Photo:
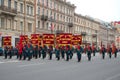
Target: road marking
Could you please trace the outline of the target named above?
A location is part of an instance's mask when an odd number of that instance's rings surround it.
[[[23,65],[17,66],[21,68],[22,67],[34,66],[37,66],[45,63],[37,63],[39,64],[36,63],[34,64]]]
[[[114,78],[120,77],[120,74],[119,74],[112,76],[104,80],[114,80]]]
[[[13,60],[9,61],[1,61],[0,64],[7,63],[13,63],[22,62],[17,60],[16,60]]]

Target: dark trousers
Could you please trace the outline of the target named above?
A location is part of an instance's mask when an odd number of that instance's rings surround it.
[[[69,61],[69,54],[66,54],[66,61]]]
[[[7,59],[7,54],[5,54],[5,59]]]
[[[22,58],[22,54],[19,54],[19,60],[23,59]]]
[[[112,55],[110,51],[109,53],[109,57],[111,60]]]
[[[81,54],[78,54],[77,57],[79,63],[81,60]]]
[[[102,59],[105,59],[105,52],[102,52]]]
[[[9,59],[13,58],[12,57],[12,53],[10,51],[9,55]]]
[[[117,58],[117,52],[115,52],[114,55],[115,58]]]
[[[88,52],[87,55],[88,57],[88,61],[91,61],[91,52]]]
[[[39,58],[41,58],[41,52],[39,52]]]
[[[49,53],[49,59],[52,60],[52,53]]]
[[[45,51],[42,55],[42,58],[45,59],[46,57],[46,53]]]
[[[62,59],[64,59],[64,53],[61,53]]]

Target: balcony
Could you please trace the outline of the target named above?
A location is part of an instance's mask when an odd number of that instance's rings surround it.
[[[68,23],[69,28],[70,27],[73,27],[73,23]]]
[[[97,34],[92,34],[92,37],[95,38],[97,37]]]
[[[3,5],[0,5],[1,14],[5,14],[13,16],[16,16],[17,14],[17,10],[11,8]]]
[[[47,21],[48,20],[48,16],[44,15],[41,15],[41,20],[43,21]]]
[[[81,32],[82,37],[83,36],[86,36],[86,32]]]

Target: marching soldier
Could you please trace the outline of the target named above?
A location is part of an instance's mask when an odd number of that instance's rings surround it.
[[[112,49],[110,45],[108,45],[107,52],[109,55],[110,60],[112,56]]]
[[[42,49],[42,58],[45,59],[46,57],[47,47],[44,45]]]
[[[52,59],[53,47],[54,46],[50,45],[48,51],[49,56],[49,60],[53,60]]]
[[[58,46],[57,45],[55,51],[57,60],[60,60],[60,50]]]
[[[105,57],[105,55],[106,49],[104,45],[101,47],[102,59],[106,58]]]
[[[82,47],[78,45],[76,48],[77,58],[79,63],[81,60],[81,54],[83,51]]]
[[[27,44],[28,43],[24,42],[23,49],[23,60],[26,60],[27,54],[28,53],[27,48]]]
[[[9,59],[11,59],[14,52],[13,46],[9,47]]]
[[[6,46],[4,46],[4,51],[5,59],[7,59],[8,51],[8,47]]]
[[[32,58],[33,52],[33,47],[31,43],[30,42],[29,40],[27,46],[28,54],[27,52],[28,56],[28,60],[29,62]]]
[[[117,58],[117,53],[118,51],[115,45],[113,45],[112,48],[112,54],[114,54],[114,57]]]
[[[38,46],[36,44],[34,47],[34,56],[36,60],[38,56]]]
[[[74,47],[71,47],[70,50],[70,59],[72,59],[74,50]]]
[[[62,46],[61,49],[61,53],[62,59],[64,59],[65,51],[65,46]]]
[[[91,54],[92,50],[90,44],[88,44],[87,49],[87,53],[88,61],[91,61]]]
[[[68,44],[66,47],[66,61],[69,61],[70,53],[71,55],[70,47]]]
[[[39,58],[41,58],[42,51],[42,47],[40,45],[38,51]]]
[[[94,47],[94,43],[92,46],[92,50],[93,56],[95,56],[96,50],[95,45]]]

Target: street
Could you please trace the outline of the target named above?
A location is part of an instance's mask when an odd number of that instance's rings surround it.
[[[21,61],[17,60],[16,57],[14,57],[11,59],[7,59],[5,60],[1,55],[0,58],[0,80],[120,80],[120,55],[119,53],[117,58],[114,58],[112,55],[112,59],[109,59],[107,54],[105,60],[102,60],[101,56],[102,55],[98,54],[94,57],[92,55],[92,59],[91,61],[87,61],[87,56],[83,54],[83,55],[82,59],[80,63],[78,63],[76,58],[76,54],[75,53],[73,59],[68,62],[64,60],[57,61],[54,56],[53,58],[50,62],[50,59],[49,61],[47,56],[47,58],[43,60],[44,59],[33,59],[30,61],[25,60],[24,62],[23,60]]]

